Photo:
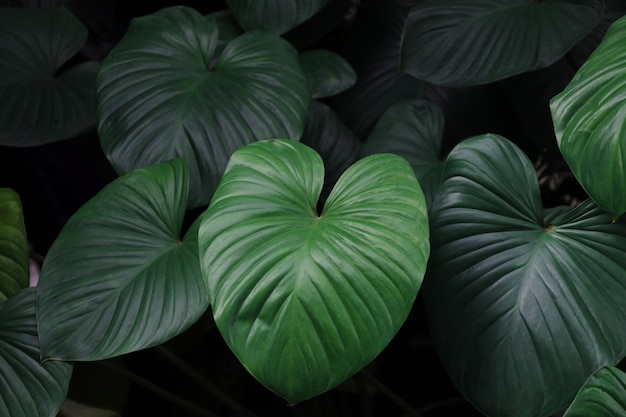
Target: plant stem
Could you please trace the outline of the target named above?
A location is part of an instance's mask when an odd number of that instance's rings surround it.
[[[384,395],[400,408],[404,410],[409,416],[416,417],[423,417],[423,415],[411,405],[386,386],[380,381],[367,372],[363,371],[358,374],[358,375],[366,380],[370,384],[376,388]]]
[[[94,362],[97,364],[118,373],[122,375],[130,381],[158,395],[166,400],[200,416],[205,417],[218,417],[218,416],[184,399],[145,379],[140,376],[129,371],[121,367],[104,362]]]
[[[233,411],[246,409],[236,401],[221,390],[214,384],[197,371],[177,355],[169,349],[162,345],[159,345],[154,348],[157,352],[174,365],[181,371],[229,408]]]

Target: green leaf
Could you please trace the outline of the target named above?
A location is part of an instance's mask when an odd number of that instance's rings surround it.
[[[400,3],[383,0],[373,0],[360,7],[353,24],[348,32],[344,50],[342,54],[354,69],[357,75],[357,80],[354,86],[344,92],[332,98],[333,107],[353,132],[363,140],[368,135],[383,112],[397,101],[422,95],[426,83],[398,70],[398,64],[400,57],[400,44],[406,17],[414,0]]]
[[[34,288],[27,288],[16,293],[0,306],[0,415],[14,417],[55,417],[67,394],[72,368],[72,364],[56,361],[50,361],[40,364],[40,353],[37,330]]]
[[[201,224],[199,238],[202,270],[208,286],[215,320],[228,345],[250,373],[269,389],[293,403],[305,400],[337,386],[375,358],[394,336],[408,315],[421,283],[429,251],[427,214],[423,194],[408,163],[396,155],[382,154],[363,159],[350,167],[338,181],[319,216],[315,206],[323,183],[323,163],[319,155],[302,143],[285,140],[270,140],[247,145],[234,154]]]
[[[343,57],[332,51],[324,49],[315,49],[300,53],[299,58],[299,62],[307,82],[309,94],[316,99],[329,97],[341,93],[356,83],[356,74],[350,65]]]
[[[346,169],[355,162],[361,143],[357,137],[347,128],[331,107],[317,100],[311,100],[306,129],[300,141],[315,150],[323,159],[325,171],[324,185],[320,199],[325,200],[334,185]]]
[[[100,360],[157,345],[180,333],[196,321],[208,306],[208,299],[200,270],[197,248],[198,221],[180,238],[187,198],[188,172],[182,160],[174,160],[135,170],[113,181],[79,209],[68,221],[50,249],[43,265],[37,290],[38,320],[43,358],[60,358],[66,360]]]
[[[190,167],[190,188],[189,207],[198,207],[207,204],[220,179],[229,157],[240,146],[260,139],[275,138],[299,139],[304,129],[309,99],[304,78],[298,63],[297,51],[280,37],[267,33],[245,33],[228,43],[215,63],[214,58],[220,42],[219,26],[214,16],[204,17],[191,8],[181,6],[163,9],[153,14],[134,19],[125,35],[105,59],[98,77],[99,134],[102,147],[119,174],[174,158],[183,158]]]
[[[13,189],[7,188],[0,188],[0,303],[4,301],[13,294],[20,290],[29,286],[29,251],[20,197]]]
[[[593,374],[582,388],[571,405],[565,413],[563,417],[612,417],[626,415],[626,374],[617,368],[608,366],[601,368]]]
[[[94,126],[96,119],[96,76],[99,64],[95,62],[84,62],[65,69],[61,67],[80,50],[87,38],[87,28],[67,9],[62,6],[44,9],[22,8],[3,8],[0,12],[0,62],[0,111],[0,144],[7,146],[34,146],[70,138]]]
[[[554,122],[554,126],[559,147],[572,172],[592,199],[615,219],[626,211],[626,137],[626,52],[623,47],[626,37],[626,16],[611,25],[603,41],[562,92],[553,98],[550,105]]]
[[[407,19],[402,44],[400,69],[414,76],[434,84],[450,86],[468,86],[489,83],[517,74],[546,67],[555,62],[590,32],[599,21],[602,14],[603,4],[602,0],[504,0],[495,2],[491,0],[427,0],[414,8]]]
[[[302,23],[318,12],[329,0],[291,0],[287,1],[275,0],[226,0],[227,4],[243,28],[250,30],[266,30],[280,35]]]
[[[617,364],[626,354],[626,305],[615,301],[626,297],[626,224],[615,223],[589,199],[574,209],[549,210],[544,214],[535,171],[527,156],[509,141],[494,134],[465,140],[454,149],[446,160],[441,187],[430,212],[432,254],[422,292],[425,309],[434,342],[443,363],[459,391],[485,415],[522,417],[549,416],[567,406],[590,375],[600,366]]]
[[[362,145],[360,152],[360,157],[381,153],[392,153],[404,157],[411,165],[425,195],[427,206],[431,206],[438,189],[443,165],[440,155],[442,145],[444,125],[444,116],[442,110],[427,99],[403,100],[393,105],[381,116],[374,129]]]

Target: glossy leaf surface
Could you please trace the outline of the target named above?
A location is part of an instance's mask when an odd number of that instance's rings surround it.
[[[493,134],[462,141],[450,154],[445,164],[441,187],[430,212],[432,254],[422,292],[426,312],[437,350],[452,380],[467,399],[486,415],[525,417],[551,415],[568,406],[579,389],[597,368],[618,363],[626,352],[626,305],[615,301],[626,298],[626,225],[614,222],[590,200],[571,210],[564,207],[543,211],[539,188],[533,166],[526,156],[508,140]]]
[[[0,415],[15,417],[55,417],[67,394],[72,371],[72,364],[56,361],[47,361],[40,365],[40,353],[35,314],[35,288],[28,288],[16,293],[0,306]]]
[[[66,68],[62,68],[80,49],[87,39],[87,29],[66,7],[42,8],[0,8],[0,67],[0,118],[0,144],[8,146],[35,146],[72,137],[94,126],[96,119],[96,76],[99,66],[97,62],[85,62]]]
[[[600,369],[592,375],[579,392],[574,401],[565,413],[563,417],[614,417],[626,414],[626,374],[618,368],[609,366]]]
[[[591,198],[614,218],[626,212],[626,125],[626,52],[623,47],[626,40],[626,16],[615,22],[609,29],[602,43],[579,70],[564,91],[552,99],[551,107],[555,130],[559,147],[573,173]]]
[[[351,166],[339,180],[328,198],[321,214],[317,215],[316,204],[323,182],[323,163],[319,155],[302,143],[285,140],[269,140],[248,145],[235,153],[202,221],[199,238],[202,269],[208,285],[215,320],[227,343],[246,368],[266,387],[293,403],[305,400],[337,386],[375,358],[394,336],[406,318],[420,286],[429,252],[428,222],[423,194],[409,165],[403,158],[389,154],[374,155]]]
[[[402,42],[401,69],[416,77],[437,85],[456,86],[468,86],[489,83],[517,74],[546,67],[560,58],[591,31],[599,21],[603,11],[603,2],[599,0],[548,0],[542,1],[508,0],[499,1],[487,0],[427,0],[413,8],[407,19]]]
[[[444,115],[439,107],[426,99],[402,100],[392,106],[381,116],[374,129],[365,141],[360,151],[360,155],[365,156],[380,153],[392,153],[404,157],[411,165],[424,192],[427,204],[430,207],[438,189],[443,165],[440,155],[444,125]]]
[[[7,188],[0,188],[0,302],[4,301],[13,294],[21,289],[28,287],[29,283],[29,251],[20,197],[13,189]]]
[[[118,173],[180,157],[190,166],[190,207],[198,207],[208,203],[230,156],[240,146],[260,139],[277,138],[299,139],[304,129],[309,99],[304,78],[300,69],[296,50],[280,37],[264,32],[245,33],[231,41],[221,50],[219,26],[214,16],[204,17],[191,8],[181,6],[163,9],[153,14],[134,19],[126,34],[105,59],[98,77],[99,136],[103,148]],[[219,52],[219,59],[213,60]]]
[[[258,29],[265,30],[279,34],[284,33],[302,23],[318,12],[329,0],[291,0],[287,1],[277,0],[226,0],[226,2],[241,25],[248,30],[254,30]]]
[[[133,171],[113,181],[78,210],[68,221],[50,249],[43,265],[37,290],[38,318],[43,358],[60,358],[66,360],[99,360],[138,350],[159,344],[178,334],[195,322],[208,306],[208,299],[200,270],[197,249],[197,222],[180,238],[187,197],[188,171],[180,159]]]
[[[324,49],[315,49],[302,52],[299,56],[299,61],[307,82],[309,93],[311,97],[317,99],[332,96],[341,93],[356,83],[356,73],[345,59],[336,53],[332,51]]]

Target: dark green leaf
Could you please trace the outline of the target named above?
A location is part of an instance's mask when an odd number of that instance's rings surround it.
[[[571,405],[566,412],[563,417],[613,417],[626,415],[626,375],[620,369],[608,366],[600,369],[592,375],[582,388]]]
[[[208,296],[201,276],[197,248],[197,229],[199,221],[190,228],[182,240],[180,236],[187,198],[188,171],[181,160],[174,160],[133,171],[113,181],[78,210],[68,221],[50,249],[43,265],[37,290],[39,330],[43,357],[70,360],[98,360],[157,345],[180,333],[196,321],[208,306]]]
[[[344,91],[356,83],[356,74],[348,62],[342,57],[333,51],[322,49],[316,49],[303,52],[299,55],[299,61],[308,85],[308,91],[312,98],[323,98],[335,95]]]
[[[433,339],[443,363],[459,391],[485,415],[522,417],[549,416],[567,406],[590,375],[601,366],[617,364],[626,354],[626,304],[615,301],[626,298],[626,224],[615,223],[590,200],[573,209],[548,210],[544,215],[535,170],[525,154],[506,139],[492,134],[465,140],[455,148],[446,160],[441,187],[430,212],[432,254],[422,292],[426,312]]]
[[[426,99],[407,99],[399,102],[390,107],[381,117],[372,132],[364,142],[360,152],[360,157],[380,153],[392,153],[404,157],[411,165],[424,192],[427,204],[430,207],[438,189],[443,165],[440,156],[444,124],[444,115],[440,108]]]
[[[0,303],[4,301],[13,294],[21,289],[29,286],[29,253],[21,202],[19,195],[13,189],[7,188],[0,188]]]
[[[229,43],[213,67],[213,58],[219,45],[219,26],[213,17],[204,17],[191,8],[181,6],[163,9],[153,14],[134,19],[126,34],[106,58],[98,77],[99,134],[103,149],[119,173],[179,157],[186,160],[190,168],[190,207],[198,207],[208,203],[231,154],[241,146],[259,139],[276,138],[299,139],[304,129],[309,99],[304,78],[299,66],[296,50],[278,36],[261,32],[243,34]]]
[[[551,100],[551,108],[558,145],[571,170],[591,198],[611,215],[614,219],[626,211],[626,132],[626,51],[623,46],[626,41],[626,16],[613,23],[601,44],[576,74],[565,90]]]
[[[33,146],[70,138],[96,125],[96,76],[99,64],[95,62],[84,62],[64,70],[60,68],[81,49],[87,38],[87,28],[69,11],[64,6],[44,9],[28,8],[2,8],[0,14],[0,99],[0,144],[10,146]]]
[[[0,306],[0,415],[14,417],[55,417],[66,396],[73,366],[65,362],[49,361],[40,364],[40,353],[37,329],[34,288],[28,288],[16,293]]]
[[[287,1],[275,0],[226,0],[226,2],[239,22],[245,29],[250,30],[260,29],[269,31],[279,34],[284,33],[300,24],[318,12],[329,0],[291,0]]]
[[[211,203],[203,218],[199,236],[202,270],[207,281],[215,320],[227,343],[246,368],[265,386],[293,403],[318,395],[338,385],[374,359],[394,336],[408,315],[421,283],[429,251],[427,214],[423,194],[409,164],[398,156],[389,154],[373,155],[352,165],[338,181],[319,216],[315,209],[323,181],[323,163],[319,155],[302,143],[285,140],[269,140],[246,145],[234,154]]]
[[[503,0],[495,2],[491,0],[427,0],[414,8],[407,19],[402,44],[401,69],[416,77],[438,85],[455,86],[468,86],[489,83],[517,74],[545,67],[555,62],[592,30],[599,21],[602,14],[603,4],[602,0]]]
[[[402,99],[414,97],[422,95],[425,83],[398,70],[398,64],[400,57],[400,43],[405,20],[413,1],[399,3],[386,0],[376,0],[366,3],[360,8],[353,25],[347,35],[345,50],[342,55],[351,65],[357,73],[357,81],[354,86],[338,96],[332,98],[333,107],[356,135],[362,139],[368,135],[382,113],[394,103]]]

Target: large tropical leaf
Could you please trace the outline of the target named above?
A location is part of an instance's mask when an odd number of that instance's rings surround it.
[[[427,204],[430,208],[439,186],[443,163],[440,157],[444,126],[444,114],[438,106],[427,100],[419,99],[403,100],[393,105],[381,116],[374,129],[362,145],[360,152],[360,157],[380,153],[393,153],[403,157],[410,163],[424,192]]]
[[[296,50],[278,36],[263,32],[245,33],[232,40],[221,52],[219,27],[215,16],[204,17],[191,8],[181,6],[163,9],[153,14],[134,19],[126,34],[105,59],[98,77],[99,134],[103,149],[119,173],[179,157],[186,160],[190,168],[190,207],[198,207],[208,203],[231,154],[241,146],[259,139],[276,138],[299,139],[304,129],[309,99],[304,78],[300,69]]]
[[[7,188],[0,188],[0,303],[4,301],[13,294],[21,289],[28,287],[29,283],[29,253],[21,202],[19,195],[13,189]]]
[[[97,360],[115,356],[159,344],[180,333],[196,321],[208,306],[208,299],[200,270],[197,249],[197,221],[187,232],[184,238],[180,237],[187,197],[188,173],[184,163],[179,159],[135,170],[113,181],[78,210],[68,221],[50,249],[43,265],[37,290],[38,323],[43,357],[70,360]]]
[[[14,417],[55,417],[67,393],[73,366],[68,363],[57,361],[48,361],[41,364],[35,308],[35,288],[27,288],[16,293],[0,306],[0,415]]]
[[[626,51],[623,46],[626,41],[626,16],[612,24],[603,41],[585,64],[581,67],[565,90],[551,100],[551,107],[557,140],[560,150],[575,176],[592,199],[609,213],[614,219],[626,211],[626,130]]]
[[[626,376],[623,371],[614,367],[608,366],[600,369],[592,375],[582,388],[571,405],[565,413],[563,417],[612,417],[626,415]]]
[[[492,134],[465,140],[451,152],[445,164],[442,184],[430,212],[432,255],[422,292],[425,308],[434,342],[444,365],[460,392],[485,415],[525,417],[549,416],[567,406],[590,375],[601,366],[617,364],[626,354],[626,304],[622,302],[626,297],[626,224],[612,223],[609,216],[590,200],[573,209],[562,207],[543,212],[539,188],[533,167],[526,155],[506,139]]]
[[[10,146],[32,146],[70,138],[96,125],[96,76],[99,64],[95,62],[84,62],[66,69],[61,67],[80,50],[87,38],[87,28],[67,9],[63,7],[43,8],[1,8],[0,13],[0,97],[0,144]]]
[[[202,270],[207,281],[215,320],[227,343],[246,368],[265,386],[293,403],[315,396],[336,386],[374,359],[394,336],[408,315],[421,283],[429,251],[427,214],[423,194],[409,165],[403,158],[389,154],[373,155],[352,165],[337,182],[320,215],[315,209],[323,181],[323,163],[319,155],[302,143],[285,140],[269,140],[248,145],[234,154],[218,189],[202,221],[199,237]]]
[[[281,34],[295,27],[309,18],[319,11],[329,0],[226,0],[226,2],[239,22],[245,29],[250,30],[260,29],[270,31],[277,34]]]
[[[468,86],[489,83],[517,74],[545,67],[555,62],[592,30],[599,21],[602,14],[603,4],[602,0],[550,0],[538,1],[516,0],[427,0],[412,9],[406,22],[401,51],[401,69],[416,77],[438,85],[455,86]]]
[[[377,120],[388,107],[399,100],[422,95],[425,83],[397,69],[400,56],[400,44],[406,17],[416,0],[405,2],[398,2],[386,0],[375,0],[367,3],[360,7],[353,24],[348,32],[344,50],[342,54],[352,66],[357,74],[357,81],[350,89],[332,99],[333,107],[357,136],[363,139],[370,133]]]
[[[333,51],[325,49],[314,49],[302,52],[299,56],[299,62],[307,81],[308,91],[312,98],[320,99],[335,95],[344,91],[356,83],[356,74],[348,62],[342,57]]]

